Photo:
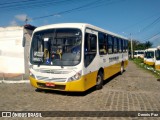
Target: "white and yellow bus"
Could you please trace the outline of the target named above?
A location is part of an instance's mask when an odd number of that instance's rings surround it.
[[[103,86],[103,81],[117,73],[122,73],[128,64],[128,42],[127,38],[121,36],[110,32],[89,24],[79,23],[63,23],[59,24],[56,24],[44,26],[37,28],[33,33],[30,51],[30,77],[29,77],[31,85],[37,88],[43,89],[47,89],[63,91],[85,91],[94,86],[98,89],[101,89]]]
[[[156,70],[160,70],[160,46],[158,46],[156,52],[156,56],[155,54],[156,58],[155,63],[155,68]]]
[[[144,50],[144,56],[143,61],[145,65],[146,63],[146,61],[147,57],[146,59],[147,54],[147,50],[148,49]]]
[[[155,56],[156,48],[148,48],[150,49],[146,49],[145,52],[145,59],[144,57],[145,64],[152,66],[156,65],[155,64],[155,58],[156,60]]]
[[[137,58],[142,58],[143,60],[144,56],[144,50],[135,50],[134,53],[134,57]]]

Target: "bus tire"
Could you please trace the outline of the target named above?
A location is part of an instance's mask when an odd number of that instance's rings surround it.
[[[101,72],[99,72],[97,76],[96,86],[96,90],[99,90],[103,88],[103,73]]]
[[[40,88],[36,88],[35,91],[38,92],[43,92],[44,90]]]
[[[122,75],[124,71],[124,63],[122,62],[120,70],[120,75]]]

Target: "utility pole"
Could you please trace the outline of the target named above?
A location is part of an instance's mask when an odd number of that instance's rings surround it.
[[[128,37],[129,35],[128,39],[130,39],[130,40],[131,45],[130,43],[131,50],[131,57],[133,60],[133,45],[132,34],[130,34],[132,33],[128,34],[124,32],[121,32],[127,35]]]
[[[130,32],[130,36],[131,46],[131,57],[133,60],[133,44],[132,41],[133,43],[132,38],[132,34]]]

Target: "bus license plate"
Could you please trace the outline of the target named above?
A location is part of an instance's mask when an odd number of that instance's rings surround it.
[[[55,84],[53,83],[46,82],[48,83],[44,84],[48,87],[55,87]]]

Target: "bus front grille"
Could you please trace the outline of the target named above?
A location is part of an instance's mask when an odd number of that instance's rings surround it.
[[[54,82],[66,82],[67,79],[65,78],[52,78],[41,76],[36,76],[37,80],[40,80]]]

